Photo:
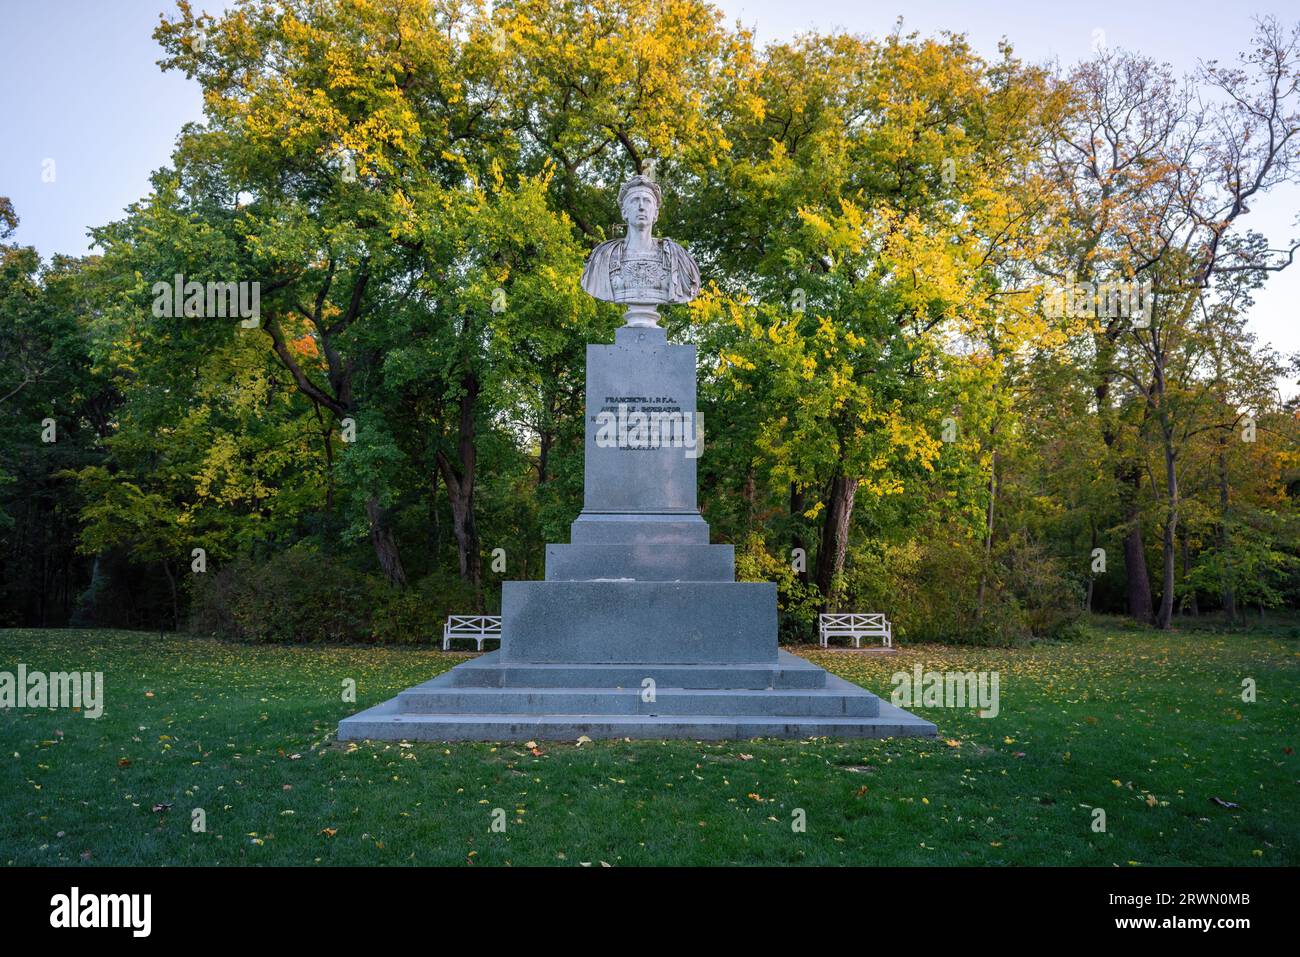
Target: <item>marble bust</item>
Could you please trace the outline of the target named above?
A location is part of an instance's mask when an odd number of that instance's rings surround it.
[[[619,189],[619,206],[627,227],[627,236],[599,244],[589,256],[581,279],[582,289],[597,299],[626,304],[625,321],[628,326],[657,326],[657,305],[668,303],[686,303],[699,294],[700,280],[698,265],[683,248],[669,239],[653,237],[652,232],[662,201],[662,191],[657,183],[643,175],[634,175]]]

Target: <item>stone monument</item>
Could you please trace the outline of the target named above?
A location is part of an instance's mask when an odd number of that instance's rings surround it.
[[[636,175],[620,189],[619,202],[628,234],[595,247],[581,281],[589,295],[628,306],[613,344],[587,346],[584,508],[571,526],[570,543],[546,546],[544,580],[503,582],[501,646],[339,723],[340,740],[506,740],[600,738],[703,739],[934,736],[936,727],[778,647],[775,583],[735,581],[733,545],[712,544],[696,500],[696,461],[704,446],[696,402],[696,347],[669,343],[657,320],[657,305],[690,301],[699,291],[699,268],[681,245],[652,235],[662,196],[658,183]]]

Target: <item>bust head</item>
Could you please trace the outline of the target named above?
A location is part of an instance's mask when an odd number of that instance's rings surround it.
[[[641,228],[648,230],[652,228],[656,220],[662,199],[662,191],[658,184],[647,177],[638,174],[633,176],[621,186],[618,197],[619,206],[624,219],[630,230]]]
[[[653,178],[635,174],[623,184],[618,193],[618,205],[628,228],[626,237],[609,239],[595,246],[587,260],[581,278],[582,289],[598,300],[626,304],[625,321],[631,326],[653,326],[657,325],[656,308],[660,304],[689,302],[699,294],[700,282],[699,267],[686,250],[668,238],[654,239],[652,230],[660,210],[662,191]]]

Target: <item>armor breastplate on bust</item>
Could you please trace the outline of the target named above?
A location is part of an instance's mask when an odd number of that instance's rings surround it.
[[[656,242],[654,249],[646,253],[629,254],[624,243],[619,246],[610,266],[610,281],[615,303],[668,302],[670,268],[660,243]]]

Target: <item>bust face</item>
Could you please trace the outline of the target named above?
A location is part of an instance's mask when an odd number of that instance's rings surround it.
[[[652,228],[657,218],[658,210],[658,204],[653,192],[649,189],[644,187],[636,187],[629,191],[623,200],[622,213],[625,221],[630,228]]]

